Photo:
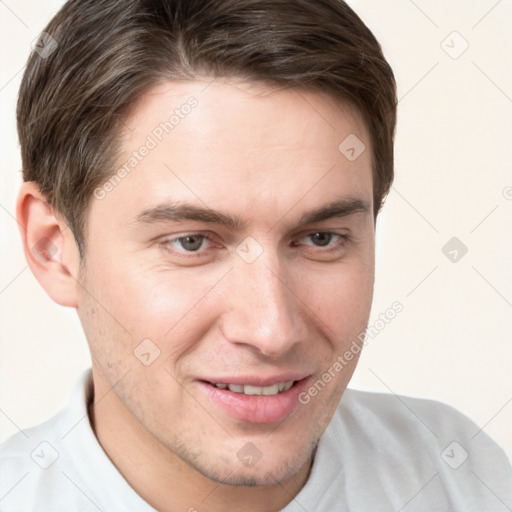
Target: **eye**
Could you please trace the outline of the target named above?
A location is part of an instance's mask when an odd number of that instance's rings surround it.
[[[308,245],[316,247],[336,247],[346,242],[349,236],[337,233],[329,232],[315,232],[307,235],[301,239],[307,241],[303,245]]]
[[[192,234],[184,236],[176,237],[168,240],[163,243],[168,246],[172,246],[172,249],[176,249],[180,252],[197,252],[201,249],[204,249],[206,244],[209,240],[208,236],[197,234]]]
[[[312,241],[314,245],[319,246],[328,246],[331,241],[333,237],[333,233],[323,232],[317,232],[312,234],[308,235],[308,238]]]

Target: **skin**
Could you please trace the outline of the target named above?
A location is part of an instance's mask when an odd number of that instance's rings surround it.
[[[49,206],[34,184],[23,183],[18,200],[18,213],[27,259],[38,280],[57,303],[77,309],[92,355],[95,403],[89,412],[95,433],[108,456],[135,490],[157,510],[224,510],[235,502],[239,511],[274,511],[286,506],[306,482],[318,441],[331,418],[356,366],[357,356],[319,393],[279,422],[257,423],[235,419],[206,396],[198,381],[207,376],[275,375],[290,371],[305,374],[313,384],[343,354],[368,324],[374,281],[374,227],[370,141],[360,115],[348,105],[316,93],[272,88],[242,81],[217,79],[211,84],[201,81],[165,82],[154,87],[135,104],[127,116],[118,162],[121,167],[158,124],[193,95],[199,104],[102,199],[92,198],[87,215],[86,256],[81,265],[74,238],[61,216]],[[195,220],[136,221],[141,212],[176,200],[236,217],[244,226],[236,227]],[[358,199],[368,209],[307,224],[298,224],[304,214],[339,200]],[[367,149],[352,163],[337,148],[349,134],[357,134]],[[134,350],[148,338],[161,353],[148,367],[134,356]],[[257,242],[261,255],[249,264],[236,249],[249,236]],[[257,447],[262,459],[249,467],[236,454],[249,443]],[[191,252],[176,238],[198,233],[211,239],[194,239],[201,248]],[[36,258],[30,248],[43,239],[51,245]],[[319,232],[333,235],[307,236]]]

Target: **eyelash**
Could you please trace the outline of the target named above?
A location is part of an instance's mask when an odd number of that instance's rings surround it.
[[[190,233],[183,235],[163,240],[160,244],[167,252],[173,252],[178,255],[187,258],[202,257],[207,249],[203,250],[199,249],[195,251],[188,251],[184,249],[180,251],[176,251],[168,248],[169,246],[179,242],[179,241],[189,237],[200,237],[204,243],[205,242],[214,243],[211,237],[206,234],[200,233]],[[337,242],[333,244],[329,240],[329,245],[323,246],[318,246],[307,244],[310,247],[317,248],[323,253],[325,253],[339,249],[352,240],[349,235],[330,231],[313,231],[300,238],[303,239],[317,234],[330,235],[333,237],[339,237]]]

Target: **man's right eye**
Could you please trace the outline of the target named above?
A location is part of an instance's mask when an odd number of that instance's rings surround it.
[[[211,241],[208,236],[201,234],[188,234],[186,235],[164,239],[161,243],[162,247],[169,252],[181,254],[194,253],[200,253],[207,249]]]

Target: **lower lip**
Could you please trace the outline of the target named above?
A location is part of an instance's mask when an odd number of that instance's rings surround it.
[[[305,389],[308,378],[296,382],[290,389],[275,395],[246,395],[242,393],[236,393],[226,389],[221,389],[203,381],[198,382],[211,401],[212,401],[232,417],[241,421],[253,423],[271,423],[281,421],[291,414],[299,405],[298,396]]]

